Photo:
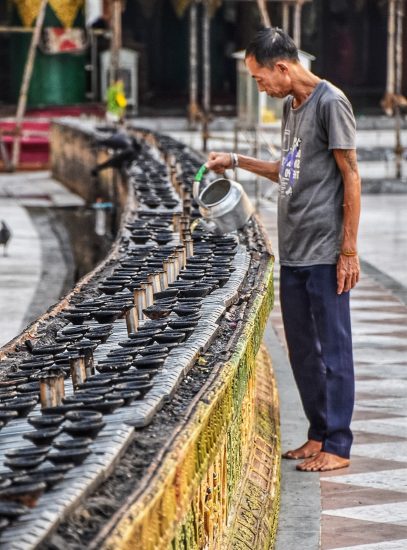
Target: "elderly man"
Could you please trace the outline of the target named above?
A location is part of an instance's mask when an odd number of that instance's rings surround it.
[[[309,425],[307,441],[297,449],[286,452],[282,457],[303,460],[296,467],[302,471],[328,471],[348,466],[352,441],[350,426],[354,402],[354,380],[349,303],[349,291],[358,282],[360,269],[357,251],[357,236],[360,208],[360,184],[355,147],[355,121],[350,103],[343,93],[329,82],[321,79],[300,64],[296,45],[288,35],[278,28],[267,28],[258,32],[246,51],[246,68],[255,80],[259,91],[273,97],[285,98],[282,119],[282,154],[279,162],[269,162],[234,153],[210,152],[206,167],[219,173],[236,166],[279,183],[278,217],[281,307],[290,361]]]

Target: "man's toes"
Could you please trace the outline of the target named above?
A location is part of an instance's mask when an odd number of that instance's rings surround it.
[[[321,467],[320,465],[315,463],[310,463],[312,464],[307,464],[305,465],[301,468],[296,468],[299,469],[300,471],[309,472],[314,472],[321,471]]]
[[[320,452],[315,459],[302,462],[302,463],[296,466],[297,470],[302,471],[311,472],[322,471],[320,472],[330,471],[343,468],[348,467],[350,463],[349,459],[347,459],[328,453]]]
[[[314,464],[310,470],[308,471],[318,472],[316,471],[321,471],[322,467],[322,465],[318,463],[319,464]]]
[[[321,460],[321,453],[317,453],[317,455],[297,465],[296,469],[301,471],[312,472],[320,470],[323,464],[323,460]]]
[[[302,471],[311,471],[315,461],[313,460],[307,460],[301,463],[296,466],[296,469]]]
[[[306,472],[307,471],[312,471],[312,468],[308,465],[302,464],[304,465],[297,465],[296,468],[297,470]]]

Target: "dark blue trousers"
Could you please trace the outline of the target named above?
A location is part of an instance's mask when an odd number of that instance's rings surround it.
[[[280,278],[280,298],[285,332],[291,364],[309,426],[308,438],[323,442],[322,450],[345,458],[349,457],[353,437],[350,426],[354,402],[354,378],[349,299],[349,292],[337,295],[336,265],[316,265],[304,267],[294,267],[282,266]]]

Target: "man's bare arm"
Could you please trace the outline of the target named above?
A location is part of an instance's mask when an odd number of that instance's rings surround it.
[[[343,216],[343,236],[340,256],[338,262],[337,270],[338,286],[338,295],[344,291],[348,291],[355,286],[359,279],[360,271],[359,262],[357,254],[357,237],[360,213],[360,207],[361,185],[357,162],[356,151],[351,149],[347,150],[333,149],[334,157],[342,176],[344,187]]]
[[[251,157],[242,155],[238,154],[238,165],[239,167],[257,175],[267,178],[277,183],[279,178],[280,161],[264,161]],[[208,157],[208,161],[206,163],[207,168],[219,173],[223,173],[227,169],[232,168],[232,159],[230,153],[218,152],[211,152]]]

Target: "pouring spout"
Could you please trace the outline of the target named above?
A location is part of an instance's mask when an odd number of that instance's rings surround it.
[[[204,176],[207,171],[207,167],[204,163],[199,169],[194,179],[193,188],[192,192],[194,200],[199,204],[198,200],[200,192],[201,184],[202,180]]]
[[[206,164],[203,164],[199,169],[196,175],[195,176],[194,181],[196,181],[200,183],[203,177],[207,170]]]

